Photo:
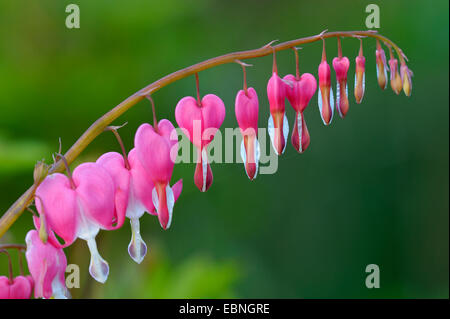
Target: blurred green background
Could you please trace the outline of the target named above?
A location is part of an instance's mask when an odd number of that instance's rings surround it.
[[[61,136],[64,152],[70,147],[88,126],[104,113],[140,88],[169,73],[211,57],[234,51],[259,47],[275,39],[283,41],[316,34],[324,30],[365,30],[366,5],[374,2],[380,4],[381,26],[379,32],[395,41],[410,59],[409,66],[414,72],[412,97],[396,96],[389,88],[384,92],[378,88],[375,72],[375,40],[364,40],[366,63],[366,92],[362,105],[356,105],[353,96],[353,70],[359,42],[351,39],[343,39],[343,51],[351,60],[349,80],[350,110],[345,120],[335,117],[331,126],[324,128],[317,109],[317,95],[305,112],[312,143],[306,153],[298,155],[289,142],[275,175],[261,175],[253,182],[249,181],[241,164],[213,164],[214,182],[206,194],[200,193],[193,184],[194,164],[176,164],[173,181],[184,178],[184,189],[175,207],[172,227],[167,232],[161,229],[156,218],[147,215],[141,220],[143,237],[151,250],[141,265],[135,264],[126,253],[131,231],[128,224],[116,232],[101,232],[98,238],[100,252],[111,266],[110,277],[105,285],[99,284],[88,276],[89,255],[85,242],[79,240],[66,251],[69,263],[77,263],[81,269],[81,289],[72,289],[73,297],[96,298],[218,298],[223,297],[260,298],[449,298],[449,96],[448,89],[449,31],[448,1],[223,1],[204,0],[124,1],[99,0],[53,1],[0,0],[0,209],[2,214],[32,182],[32,172],[35,161],[45,158],[48,164]],[[218,94],[228,107],[224,127],[236,127],[234,99],[243,82],[239,65],[224,65],[200,73],[201,92]],[[196,94],[193,77],[172,84],[154,94],[159,118],[167,118],[174,122],[174,108],[180,97]],[[255,65],[248,69],[248,82],[260,94],[260,127],[267,126],[268,106],[265,90],[271,71],[271,56],[247,61]],[[122,116],[115,124],[129,123],[120,131],[127,147],[131,149],[135,130],[144,121],[152,121],[149,103],[141,102]],[[95,160],[102,152],[119,149],[112,134],[103,134],[88,147],[76,163]],[[321,52],[321,43],[305,44],[300,54],[301,71],[316,74]],[[0,242],[23,242],[25,234],[32,226],[31,213],[25,213]],[[65,27],[65,7],[70,3],[79,4],[81,12],[81,29],[71,30]],[[365,286],[365,266],[374,263],[380,266],[382,288],[369,290]],[[279,71],[282,75],[295,72],[293,54],[290,50],[277,54]],[[336,39],[327,40],[328,61],[336,54]],[[8,274],[4,255],[0,260],[0,275]],[[287,114],[291,125],[295,113],[288,105]]]

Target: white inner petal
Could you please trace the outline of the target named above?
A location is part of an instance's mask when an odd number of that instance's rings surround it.
[[[340,116],[342,117],[341,109],[340,92],[340,86],[338,82],[337,81],[336,90],[336,107]]]
[[[203,181],[202,190],[203,192],[206,191],[207,173],[207,155],[206,148],[202,149],[201,157],[202,163],[202,171]]]
[[[259,166],[260,154],[261,154],[260,149],[260,145],[258,140],[255,136],[254,140],[255,148],[254,146],[255,154],[255,159],[256,169],[254,178],[256,178],[258,173]]]
[[[144,258],[147,252],[147,247],[140,234],[140,223],[138,218],[132,218],[130,221],[131,224],[132,236],[131,240],[128,247],[128,252],[130,256],[136,263],[140,264]]]
[[[253,178],[253,179],[257,177],[259,165],[260,155],[260,147],[259,142],[255,136],[254,141],[254,156],[256,168],[254,177]],[[241,157],[243,161],[244,167],[247,175],[250,179],[250,177],[247,171],[246,162],[246,154],[244,141],[243,138],[241,142],[240,153]]]
[[[301,112],[297,112],[297,125],[299,141],[299,150],[297,150],[301,153],[303,152],[302,145],[302,129],[303,131],[302,122],[302,114]]]
[[[273,148],[275,151],[275,153],[279,155],[275,146],[274,138],[275,136],[275,132],[274,123],[272,115],[270,115],[268,121],[268,131],[272,144]],[[284,113],[283,122],[283,137],[285,141],[284,147],[281,154],[283,154],[286,148],[287,143],[287,139],[289,132],[289,126],[287,118],[285,114]]]
[[[126,213],[126,217],[130,218],[131,219],[138,219],[143,216],[146,210],[147,210],[143,204],[136,198],[134,188],[133,180],[131,178],[130,183],[128,198],[128,201]]]
[[[101,257],[98,251],[95,239],[95,237],[87,239],[87,242],[91,255],[89,270],[92,277],[99,282],[102,283],[106,282],[109,274],[109,266],[107,262]]]
[[[285,143],[284,142],[284,147],[282,152],[283,154],[285,150],[287,145],[287,140],[289,133],[289,124],[287,119],[286,114],[284,114],[283,125],[283,131]]]
[[[166,187],[166,200],[168,211],[169,217],[166,229],[170,227],[172,221],[173,209],[175,201],[174,194],[172,189],[168,184]],[[153,203],[156,209],[158,214],[160,213],[158,195],[156,189],[157,188],[153,188],[152,193],[152,197]]]

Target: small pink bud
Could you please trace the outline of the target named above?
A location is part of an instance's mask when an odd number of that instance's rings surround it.
[[[338,39],[338,57],[333,59],[333,67],[335,71],[336,75],[337,86],[336,95],[336,107],[341,118],[345,117],[349,109],[348,93],[347,78],[347,74],[349,67],[350,63],[348,58],[342,56],[341,43],[339,36]]]
[[[365,90],[365,58],[363,54],[362,40],[361,39],[359,54],[356,58],[355,61],[356,68],[355,71],[355,83],[354,92],[355,98],[357,103],[360,104],[363,98]]]
[[[386,56],[384,51],[381,46],[380,42],[377,39],[376,59],[377,77],[380,88],[384,90],[387,86],[388,81],[387,76],[387,71],[388,69],[386,61]]]
[[[319,85],[318,98],[318,105],[322,120],[325,125],[329,125],[332,120],[334,112],[334,100],[333,91],[331,87],[331,74],[330,67],[326,60],[325,41],[323,41],[322,61],[318,68]]]
[[[286,95],[285,84],[275,71],[267,84],[267,92],[270,108],[271,115],[269,116],[268,125],[268,129],[273,147],[277,155],[281,155],[285,150],[287,138],[289,131],[289,127],[285,112],[285,101]]]
[[[401,64],[400,73],[401,71],[401,76],[403,84],[403,90],[405,94],[405,95],[409,97],[411,95],[412,87],[412,81],[411,79],[412,75],[412,71],[410,70],[409,69],[404,61],[404,59]]]
[[[251,87],[247,89],[247,92],[240,90],[237,95],[235,102],[235,111],[237,122],[238,122],[243,139],[241,145],[241,155],[244,165],[246,173],[250,180],[256,179],[260,154],[259,147],[259,143],[257,139],[258,125],[258,117],[259,107],[258,98],[255,90]]]
[[[398,95],[401,91],[403,87],[403,83],[398,69],[398,63],[397,59],[393,58],[392,57],[389,61],[390,71],[390,75],[391,87],[394,92]]]

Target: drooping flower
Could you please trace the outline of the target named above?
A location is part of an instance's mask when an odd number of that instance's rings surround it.
[[[36,190],[36,205],[41,218],[45,218],[50,241],[57,247],[68,247],[77,237],[87,241],[91,256],[89,271],[92,277],[103,284],[109,275],[109,264],[99,255],[95,238],[100,229],[110,230],[118,227],[123,218],[117,215],[119,211],[115,209],[115,194],[114,181],[108,172],[100,165],[96,163],[83,163],[74,170],[73,175],[68,177],[59,173],[55,173],[46,177]],[[62,245],[52,233],[54,232],[65,241]]]
[[[325,41],[323,38],[323,44],[322,59],[320,64],[318,68],[319,86],[318,97],[318,105],[321,117],[325,125],[329,125],[331,123],[334,113],[334,100],[333,91],[331,85],[331,70],[326,58]]]
[[[398,60],[393,57],[392,49],[389,46],[390,56],[389,64],[390,68],[390,77],[391,87],[394,92],[398,95],[401,91],[403,87],[403,82],[399,72],[398,65]]]
[[[347,73],[350,65],[348,57],[343,57],[342,54],[341,41],[339,36],[338,39],[338,57],[333,58],[333,67],[335,71],[336,75],[336,108],[341,118],[345,117],[349,109],[348,92],[347,77]]]
[[[34,284],[33,279],[29,276],[25,276],[21,275],[19,276],[13,277],[13,270],[11,261],[11,257],[7,251],[2,249],[0,252],[4,253],[8,256],[9,266],[9,277],[4,276],[0,276],[0,299],[30,299],[31,295]]]
[[[273,64],[272,75],[267,84],[267,92],[270,109],[270,115],[268,121],[268,131],[274,150],[277,155],[284,153],[289,132],[289,124],[285,112],[285,103],[286,93],[285,84],[278,74],[275,53],[273,50]]]
[[[356,67],[355,72],[355,82],[354,93],[356,101],[359,105],[361,103],[364,95],[365,89],[365,57],[363,56],[363,52],[362,39],[360,39],[360,47],[358,56],[355,59],[355,63]]]
[[[182,98],[177,104],[175,111],[176,122],[197,149],[197,162],[194,177],[194,182],[198,189],[203,192],[207,191],[211,185],[213,180],[213,174],[207,156],[207,146],[213,139],[215,134],[222,124],[225,117],[225,107],[223,101],[217,96],[213,94],[207,94],[200,100],[199,94],[197,100],[193,97],[189,96]]]
[[[412,87],[412,82],[411,78],[413,74],[411,70],[407,67],[406,63],[403,58],[402,60],[400,70],[402,80],[403,84],[403,90],[405,94],[405,95],[409,97],[411,95]]]
[[[244,75],[244,88],[238,92],[235,101],[235,114],[243,139],[241,143],[241,155],[246,173],[250,180],[256,178],[258,171],[258,167],[260,155],[260,146],[257,138],[258,126],[259,103],[257,94],[253,87],[247,88],[246,77],[245,64],[242,63]]]
[[[299,70],[298,55],[297,49],[295,49],[296,61],[296,76],[289,74],[282,79],[291,85],[286,85],[287,97],[296,114],[295,122],[291,140],[293,146],[299,153],[303,153],[310,144],[310,136],[303,113],[317,89],[317,83],[315,77],[309,73],[305,73],[300,76]]]
[[[384,90],[387,86],[388,82],[387,74],[388,68],[386,60],[386,56],[384,51],[381,46],[379,40],[377,40],[376,59],[377,78],[380,88]]]
[[[175,190],[170,186],[170,182],[178,149],[178,141],[175,129],[169,120],[163,119],[154,127],[146,123],[141,125],[138,129],[135,136],[135,145],[136,155],[154,186],[151,191],[152,199],[160,223],[163,229],[168,229],[172,221],[173,209],[177,196],[181,191],[181,187],[177,186],[176,191],[179,193],[175,195]],[[182,185],[180,180],[178,185]]]
[[[24,276],[18,276],[11,279],[5,276],[0,276],[0,299],[28,299],[31,297],[32,289],[33,288],[32,284],[28,278]]]
[[[50,298],[52,297],[60,299],[70,298],[70,294],[66,288],[65,279],[65,272],[67,265],[67,260],[62,248],[56,248],[49,240],[47,243],[43,243],[39,237],[39,233],[35,230],[32,230],[27,233],[26,238],[27,249],[26,256],[28,267],[34,282],[34,292],[35,298]]]

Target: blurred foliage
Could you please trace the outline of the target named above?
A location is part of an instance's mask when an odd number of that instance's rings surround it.
[[[415,298],[448,297],[449,126],[448,89],[449,32],[448,1],[379,1],[381,13],[381,33],[400,45],[410,60],[409,66],[414,72],[412,97],[396,96],[391,90],[381,91],[376,82],[373,39],[364,41],[366,64],[366,92],[362,105],[355,105],[353,97],[353,63],[359,44],[357,40],[343,39],[343,50],[352,63],[349,78],[350,110],[345,121],[335,117],[331,126],[324,128],[317,110],[317,96],[305,112],[312,143],[305,154],[298,155],[290,144],[279,162],[278,172],[273,175],[260,175],[253,183],[248,180],[241,164],[213,164],[214,182],[207,194],[200,194],[193,184],[194,163],[176,165],[173,179],[184,178],[184,190],[175,207],[171,230],[162,231],[156,219],[149,216],[142,219],[142,234],[152,249],[142,265],[133,264],[126,251],[130,235],[128,224],[116,232],[100,232],[99,250],[111,267],[110,279],[103,286],[88,277],[89,256],[85,243],[78,241],[66,251],[69,262],[80,264],[83,278],[81,289],[73,289],[73,297],[232,297],[347,298],[400,297]],[[274,39],[284,41],[324,31],[365,29],[366,5],[375,1],[167,0],[163,1],[61,0],[0,0],[0,208],[4,212],[31,183],[34,161],[45,158],[48,164],[61,136],[63,151],[67,150],[93,121],[134,92],[170,72],[220,54],[259,47]],[[217,93],[227,105],[227,115],[223,127],[235,127],[234,96],[243,84],[239,65],[224,65],[200,73],[201,93]],[[188,77],[159,91],[154,95],[158,117],[174,120],[174,107],[182,96],[195,94],[195,81]],[[258,91],[260,103],[260,127],[267,126],[268,105],[264,92],[271,68],[271,56],[247,61],[255,66],[247,69],[249,85]],[[142,102],[122,116],[115,124],[130,123],[120,130],[126,146],[132,148],[134,131],[144,121],[151,121],[151,111],[147,102]],[[95,159],[103,152],[119,149],[111,133],[98,137],[74,164]],[[300,55],[301,71],[316,74],[322,46],[316,43],[304,45]],[[21,242],[32,225],[30,214],[26,213],[0,241]],[[81,10],[81,27],[78,31],[65,28],[65,5],[77,3]],[[365,289],[365,265],[377,263],[381,270],[381,289]],[[280,74],[294,73],[293,52],[277,53]],[[336,53],[336,40],[327,40],[329,62]],[[292,122],[294,111],[287,105],[287,116]],[[6,264],[1,262],[0,274],[6,274]]]

